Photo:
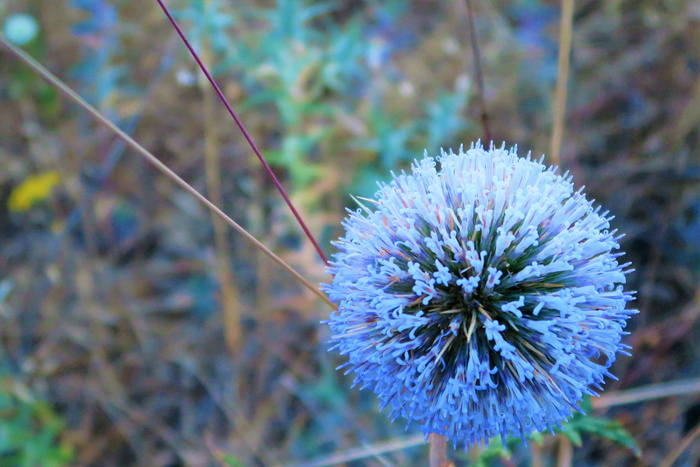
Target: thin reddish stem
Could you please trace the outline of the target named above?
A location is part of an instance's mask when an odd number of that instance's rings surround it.
[[[279,181],[268,164],[250,135],[226,98],[206,66],[204,64],[162,0],[156,0],[197,63],[240,130],[243,135],[263,166],[287,204],[297,221],[325,264],[329,264],[327,258],[323,252],[315,238],[310,231]]]

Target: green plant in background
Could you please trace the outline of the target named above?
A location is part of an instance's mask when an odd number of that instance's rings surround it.
[[[33,392],[31,388],[22,383],[22,378],[9,370],[10,364],[2,344],[0,344],[0,467],[59,467],[69,465],[75,459],[73,446],[64,439],[66,426],[64,420],[54,411],[49,403]],[[12,288],[10,281],[0,281],[0,315],[5,313],[5,301]],[[17,202],[16,210],[26,208],[23,200]],[[29,194],[29,199],[34,200],[33,195]]]
[[[52,409],[47,402],[36,397],[28,388],[6,373],[0,373],[0,466],[13,467],[57,467],[71,464],[74,458],[73,448],[66,442],[60,439],[65,429],[65,423]]]
[[[412,161],[417,150],[435,151],[465,128],[464,111],[471,94],[469,80],[463,77],[457,80],[453,91],[436,89],[432,95],[387,100],[387,94],[403,76],[383,76],[380,67],[397,51],[382,36],[398,33],[400,20],[407,8],[400,2],[388,2],[377,9],[372,27],[365,24],[370,18],[351,16],[339,24],[328,16],[339,8],[332,2],[301,2],[297,0],[279,0],[272,7],[230,8],[220,2],[211,2],[205,7],[201,0],[197,0],[176,11],[176,17],[185,20],[195,46],[205,33],[210,37],[215,58],[212,67],[215,75],[235,75],[242,84],[245,92],[239,106],[254,123],[262,118],[263,140],[269,132],[275,135],[264,154],[271,165],[286,169],[296,196],[305,201],[318,198],[305,195],[324,183],[338,167],[338,160],[357,153],[363,162],[343,183],[347,190],[360,195],[369,194],[389,170],[394,170]],[[411,48],[409,37],[401,47]]]
[[[236,25],[235,16],[227,10],[225,4],[218,0],[214,0],[207,2],[203,0],[192,0],[182,8],[173,11],[173,15],[179,20],[187,20],[191,26],[189,30],[190,39],[196,48],[201,49],[205,35],[216,55],[227,57],[235,57],[237,48],[236,42],[232,40],[228,31]],[[221,67],[215,67],[213,71],[217,74],[231,71]]]
[[[251,92],[251,99],[244,107],[254,111],[271,108],[277,119],[274,131],[280,131],[277,145],[266,152],[270,163],[287,169],[295,191],[303,192],[328,172],[328,160],[322,159],[321,154],[329,155],[327,148],[332,145],[340,153],[344,148],[336,139],[338,135],[337,108],[350,104],[347,93],[353,83],[363,83],[365,77],[360,64],[365,51],[361,26],[354,20],[347,25],[330,27],[330,37],[309,26],[312,22],[317,21],[334,8],[331,3],[309,3],[290,0],[280,0],[271,9],[254,12],[253,18],[265,25],[254,34],[243,38],[242,62],[240,66],[249,77],[243,79]]]
[[[619,422],[605,417],[599,417],[592,414],[593,408],[590,396],[586,396],[581,403],[581,408],[585,413],[578,412],[573,415],[567,422],[562,425],[562,429],[557,431],[564,435],[576,446],[581,446],[583,442],[583,436],[588,434],[595,435],[614,442],[632,451],[637,457],[641,456],[641,450],[634,439],[627,430],[625,430]]]

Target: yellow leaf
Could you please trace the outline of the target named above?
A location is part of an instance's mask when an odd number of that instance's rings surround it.
[[[47,172],[41,174],[30,176],[15,188],[10,195],[8,202],[8,207],[11,212],[23,212],[32,208],[35,204],[44,200],[50,195],[53,188],[59,181],[59,176],[57,172]]]

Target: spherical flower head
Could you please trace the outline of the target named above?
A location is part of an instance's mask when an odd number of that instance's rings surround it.
[[[356,372],[355,383],[373,390],[395,418],[418,422],[425,434],[441,434],[466,447],[495,437],[524,436],[556,427],[573,413],[584,394],[597,395],[618,353],[627,354],[621,340],[627,319],[637,311],[624,309],[632,294],[623,290],[627,265],[620,265],[616,231],[609,231],[611,217],[594,207],[581,190],[575,191],[570,177],[558,175],[539,161],[518,157],[516,150],[473,148],[415,162],[411,174],[394,175],[392,182],[381,185],[373,200],[360,201],[361,208],[344,219],[346,235],[335,243],[338,250],[328,270],[335,278],[323,287],[338,308],[328,319],[335,348],[348,357],[348,372]]]

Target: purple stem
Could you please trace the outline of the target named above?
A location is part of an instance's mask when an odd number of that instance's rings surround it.
[[[181,38],[193,57],[221,100],[259,160],[289,207],[297,221],[325,264],[329,264],[327,258],[323,252],[315,238],[310,231],[293,204],[291,200],[247,131],[239,118],[210,73],[177,23],[165,5],[162,0],[156,0]]]

